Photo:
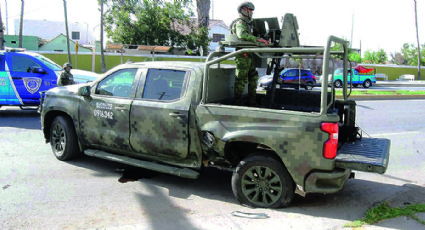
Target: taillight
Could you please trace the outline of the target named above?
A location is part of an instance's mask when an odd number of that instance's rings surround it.
[[[321,130],[329,134],[328,140],[323,144],[323,157],[327,159],[333,159],[335,158],[337,153],[338,139],[338,129],[339,131],[338,123],[322,123],[321,126]]]
[[[316,80],[316,76],[312,75],[311,77],[315,80]]]

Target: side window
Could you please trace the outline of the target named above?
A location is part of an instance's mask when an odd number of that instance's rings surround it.
[[[129,97],[132,85],[136,74],[138,69],[121,69],[111,74],[100,82],[97,87],[95,93],[101,95],[113,96],[122,97]]]
[[[144,86],[142,98],[145,99],[161,100],[166,101],[173,100],[177,99],[181,97],[183,87],[186,73],[185,71],[170,70],[158,69],[149,69]]]
[[[289,70],[286,75],[288,77],[297,77],[298,75],[296,71],[297,70]]]
[[[18,72],[32,72],[30,71],[34,68],[40,68],[40,65],[35,62],[34,60],[29,57],[14,55],[12,55],[12,67],[11,71]]]
[[[302,72],[302,76],[309,76],[309,75],[308,71],[304,70],[302,70],[301,74]]]
[[[5,56],[4,55],[0,55],[0,71],[5,71]]]

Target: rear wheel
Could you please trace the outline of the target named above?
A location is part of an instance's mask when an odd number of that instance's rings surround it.
[[[69,160],[78,156],[82,153],[79,150],[77,138],[74,127],[72,123],[71,119],[63,116],[57,116],[54,120],[51,126],[50,133],[50,142],[52,150],[56,158],[62,161]]]
[[[335,88],[341,88],[342,86],[342,81],[340,80],[336,80],[334,83]]]
[[[363,87],[365,88],[369,88],[372,84],[370,80],[368,79],[363,82]]]
[[[293,198],[295,189],[293,180],[283,164],[282,164],[273,158],[265,155],[252,155],[247,157],[239,163],[232,177],[232,186],[233,194],[240,203],[253,207],[270,208],[276,208],[285,207],[289,205]]]
[[[308,90],[312,90],[314,86],[314,83],[312,82],[307,82],[305,86],[305,89]]]

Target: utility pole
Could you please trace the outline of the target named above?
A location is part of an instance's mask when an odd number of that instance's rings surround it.
[[[3,24],[1,14],[1,7],[0,10],[0,50],[4,50],[4,35]]]
[[[7,4],[7,0],[5,0],[5,4],[6,14],[6,34],[9,35],[8,26],[9,25],[8,22],[8,11]]]
[[[24,0],[21,0],[21,13],[20,22],[19,37],[19,48],[20,48],[24,47],[22,46],[23,26],[23,22],[24,6]]]
[[[101,11],[100,34],[100,39],[101,57],[101,71],[102,73],[106,72],[107,69],[106,66],[104,54],[103,39],[103,0],[101,0]]]
[[[72,61],[71,56],[69,40],[69,33],[68,26],[67,15],[66,0],[63,0],[64,6],[65,25],[66,31],[67,44],[68,56],[68,61],[72,66]]]
[[[415,20],[416,32],[417,40],[418,56],[418,80],[421,80],[421,58],[420,49],[419,34],[418,29],[417,12],[417,2],[418,1],[414,0],[415,12]]]

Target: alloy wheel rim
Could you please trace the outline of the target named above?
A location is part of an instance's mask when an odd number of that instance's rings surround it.
[[[52,143],[54,150],[55,155],[59,157],[63,155],[65,147],[66,139],[65,132],[63,128],[59,125],[56,125],[53,130],[52,135]]]
[[[282,194],[283,188],[282,182],[278,175],[271,169],[267,167],[263,166],[255,166],[247,170],[243,176],[241,181],[242,191],[245,197],[252,203],[259,206],[266,207],[271,205],[279,200]]]

